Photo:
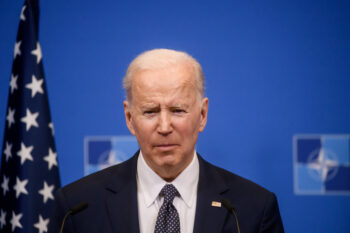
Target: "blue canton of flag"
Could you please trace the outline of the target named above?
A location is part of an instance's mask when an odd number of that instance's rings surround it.
[[[56,152],[53,134],[53,127],[50,117],[46,85],[44,79],[41,48],[38,39],[38,26],[39,12],[37,0],[26,0],[22,9],[17,37],[14,50],[14,56],[8,101],[5,131],[3,144],[0,177],[0,232],[5,233],[13,232],[40,233],[47,232],[54,197],[53,193],[60,185]]]
[[[315,194],[319,195],[336,194],[350,194],[350,135],[296,135],[294,138],[294,189],[296,194]]]

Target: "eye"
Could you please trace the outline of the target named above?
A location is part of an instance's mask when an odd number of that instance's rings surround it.
[[[145,110],[143,114],[145,115],[149,115],[155,113],[155,111],[151,110],[147,110],[146,112]]]
[[[157,108],[152,108],[148,109],[144,109],[143,111],[143,115],[145,116],[149,116],[147,117],[152,116],[159,112],[159,109]]]
[[[173,109],[172,112],[177,114],[181,114],[187,112],[183,109],[175,108],[177,109]]]

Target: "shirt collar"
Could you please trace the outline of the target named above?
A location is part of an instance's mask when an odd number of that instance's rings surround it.
[[[143,194],[144,200],[147,207],[153,204],[159,195],[161,190],[167,182],[164,180],[150,168],[147,164],[144,159],[141,150],[137,162],[137,178],[140,186],[140,190]],[[196,195],[199,176],[199,164],[196,152],[194,152],[193,158],[191,162],[180,174],[175,180],[171,182],[176,188],[180,194],[181,197],[187,206],[190,207],[192,206],[195,200]]]

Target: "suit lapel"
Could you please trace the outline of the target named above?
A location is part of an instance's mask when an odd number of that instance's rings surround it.
[[[228,213],[224,207],[218,207],[212,206],[212,202],[221,202],[222,197],[221,194],[228,190],[227,186],[216,170],[199,156],[198,156],[200,167],[200,171],[198,187],[196,212],[194,228],[194,233],[217,233],[222,231],[224,223]]]
[[[138,151],[131,159],[118,168],[115,172],[110,175],[111,179],[106,184],[106,199],[105,203],[111,225],[114,233],[140,233],[138,214],[137,194],[136,171]],[[227,210],[223,207],[216,207],[212,206],[212,201],[220,202],[222,198],[222,194],[228,190],[228,187],[216,170],[199,156],[198,156],[200,168],[199,182],[198,186],[196,212],[194,227],[193,233],[216,233],[221,232],[228,214]]]
[[[137,190],[136,175],[137,157],[138,151],[131,159],[121,166],[119,168],[115,173],[111,175],[111,180],[106,186],[106,206],[108,214],[112,227],[114,233],[139,233],[138,207],[137,200]]]

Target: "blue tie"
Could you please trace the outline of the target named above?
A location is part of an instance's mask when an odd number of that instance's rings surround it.
[[[164,201],[159,211],[157,219],[154,233],[180,233],[180,222],[178,213],[172,202],[173,202],[175,196],[179,195],[178,191],[177,190],[172,184],[166,184],[163,188],[160,193],[164,198]]]

